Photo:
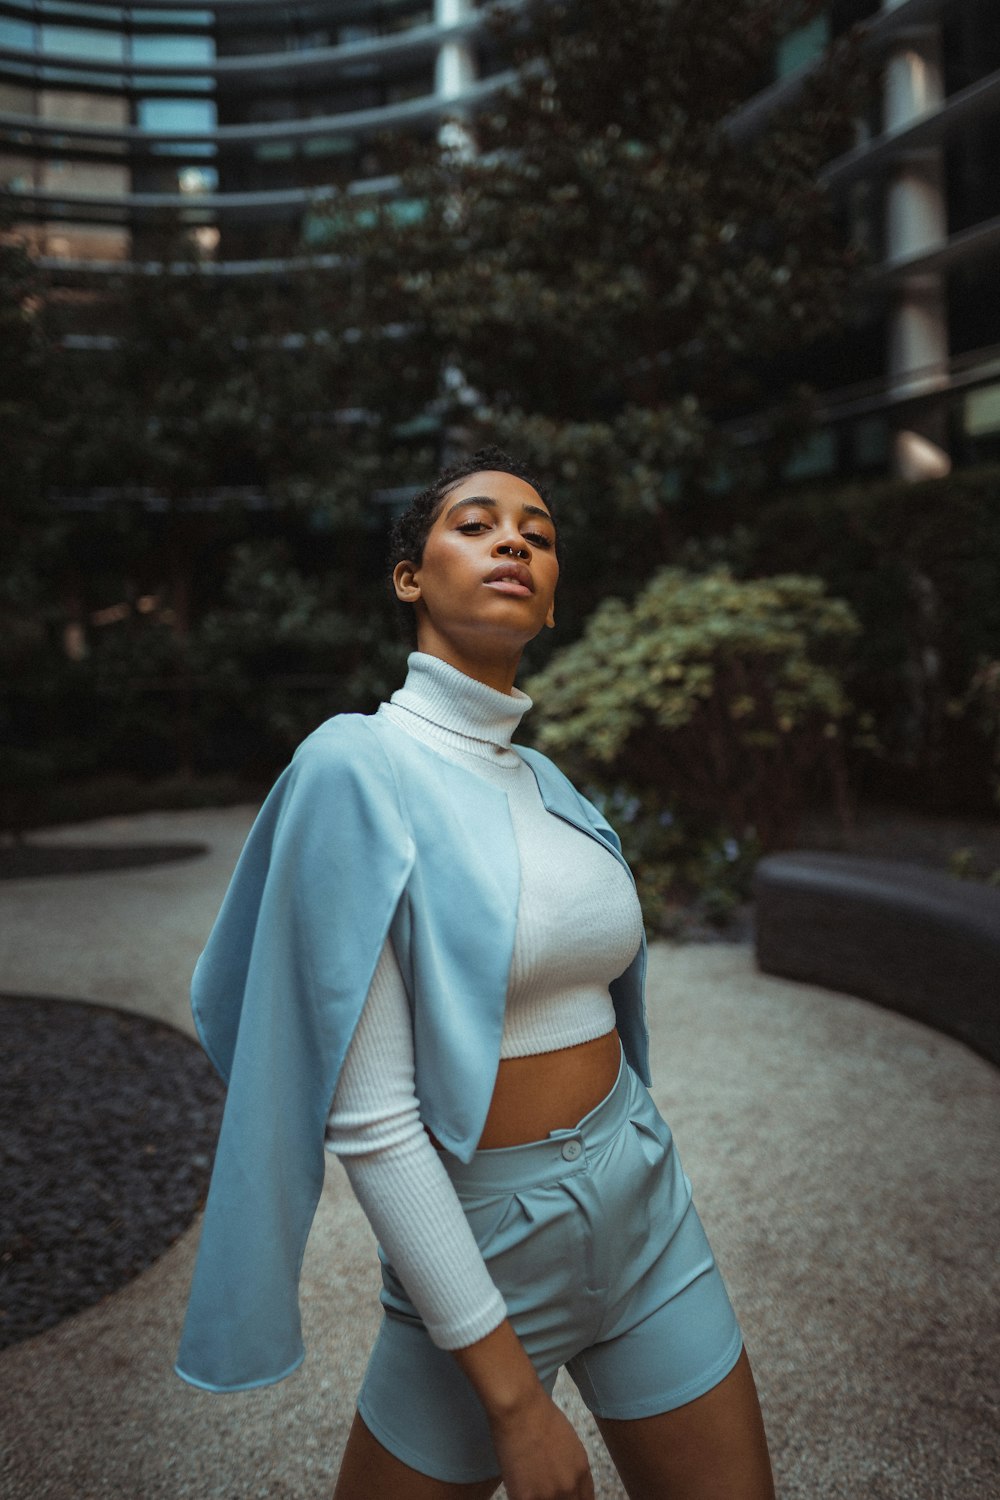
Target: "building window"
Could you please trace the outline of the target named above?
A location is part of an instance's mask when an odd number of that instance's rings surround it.
[[[43,14],[47,13],[89,20],[95,19],[106,24],[110,22],[121,23],[124,19],[123,8],[114,6],[80,3],[76,0],[41,0],[37,7]]]
[[[176,99],[144,99],[139,101],[137,108],[137,118],[140,128],[152,135],[163,137],[179,134],[210,133],[217,127],[216,104],[208,100]],[[214,145],[210,143],[196,144],[188,142],[173,144],[161,138],[155,149],[166,152],[198,156],[214,154]]]
[[[130,189],[130,177],[127,167],[106,164],[75,161],[68,162],[51,160],[41,164],[42,186],[50,192],[56,193],[92,195],[111,199],[124,197]]]
[[[41,28],[41,44],[43,53],[56,54],[76,59],[120,62],[125,60],[124,37],[118,33],[87,28],[59,25],[43,24]]]
[[[214,12],[210,10],[143,9],[136,12],[136,18],[146,22],[161,24],[175,24],[184,26],[203,25],[211,24],[214,18]]]
[[[1000,434],[1000,383],[995,383],[967,393],[964,399],[963,412],[963,428],[966,434],[972,438],[995,437]]]
[[[820,57],[828,46],[830,38],[830,25],[828,16],[822,14],[790,32],[778,45],[775,68],[777,78],[784,78]]]
[[[836,435],[832,427],[813,431],[786,465],[783,472],[784,478],[790,481],[815,479],[831,475],[837,468],[837,446]]]
[[[0,46],[30,51],[34,50],[34,26],[29,22],[0,16]]]
[[[210,65],[214,60],[215,52],[213,39],[207,36],[183,35],[137,35],[131,38],[131,60],[136,63],[159,65],[177,63]]]
[[[53,121],[100,126],[125,126],[128,122],[128,108],[126,99],[122,96],[94,94],[78,90],[42,90],[39,96],[39,113],[42,118]]]
[[[182,193],[194,195],[213,192],[218,188],[218,171],[214,168],[199,165],[180,167],[177,172],[177,186]]]
[[[855,466],[860,470],[884,470],[888,465],[890,454],[889,431],[886,419],[881,416],[873,416],[859,420],[853,427],[853,449]]]

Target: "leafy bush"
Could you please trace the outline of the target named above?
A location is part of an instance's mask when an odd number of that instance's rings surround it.
[[[658,791],[641,794],[619,785],[608,791],[588,784],[586,791],[607,817],[621,838],[623,851],[635,878],[646,930],[651,936],[682,938],[705,926],[725,931],[741,906],[751,900],[753,869],[762,852],[756,836],[751,833],[737,840],[720,822],[709,817],[684,814],[664,804]]]
[[[741,577],[792,569],[822,578],[830,592],[848,601],[862,625],[845,685],[859,713],[870,713],[882,754],[874,759],[864,753],[855,759],[861,782],[869,791],[941,811],[988,813],[998,768],[982,699],[971,687],[982,662],[1000,658],[1000,468],[991,467],[915,484],[892,480],[792,491],[758,510],[751,522],[710,543],[694,544],[686,556],[694,566],[723,554]]]
[[[820,580],[792,575],[739,581],[725,568],[700,576],[669,567],[655,574],[630,607],[617,599],[606,600],[591,617],[581,639],[559,652],[525,687],[540,702],[537,744],[581,778],[654,790],[684,813],[721,820],[734,837],[754,836],[764,850],[792,842],[797,823],[820,769],[825,766],[843,800],[842,724],[851,710],[836,665],[860,627],[848,604],[826,596]]]

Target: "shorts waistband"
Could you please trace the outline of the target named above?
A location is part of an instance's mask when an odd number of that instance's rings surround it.
[[[586,1170],[589,1160],[602,1151],[616,1137],[632,1111],[636,1088],[646,1091],[626,1061],[622,1052],[616,1081],[609,1093],[573,1127],[557,1129],[544,1139],[508,1147],[479,1150],[467,1164],[445,1155],[442,1160],[457,1191],[469,1194],[487,1194],[508,1190],[518,1190]]]

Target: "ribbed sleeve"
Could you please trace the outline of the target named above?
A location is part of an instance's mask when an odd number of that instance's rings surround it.
[[[353,1189],[385,1253],[425,1323],[432,1341],[444,1349],[463,1348],[490,1333],[506,1316],[506,1304],[491,1279],[449,1177],[422,1124],[415,1089],[411,1019],[403,980],[391,944],[385,943],[361,1017],[345,1059],[329,1117],[327,1144],[343,1163]]]

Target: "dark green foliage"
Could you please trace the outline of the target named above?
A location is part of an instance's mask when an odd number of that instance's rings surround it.
[[[618,785],[609,790],[590,784],[587,794],[601,807],[621,839],[624,854],[634,874],[645,925],[650,936],[684,938],[700,927],[728,929],[744,904],[751,900],[753,870],[763,851],[755,834],[749,830],[737,839],[720,818],[677,805],[665,790],[645,788],[641,793]]]
[[[667,558],[675,537],[674,506],[707,504],[721,483],[757,490],[800,431],[809,406],[800,392],[763,386],[761,358],[805,346],[840,323],[854,258],[837,237],[830,206],[816,184],[816,169],[847,137],[851,92],[842,65],[821,75],[788,117],[776,117],[752,144],[735,144],[722,125],[728,111],[756,85],[780,31],[809,9],[771,0],[579,0],[579,4],[534,6],[531,29],[509,17],[500,41],[524,70],[518,88],[475,122],[476,155],[460,148],[408,165],[405,193],[425,211],[404,224],[389,203],[364,205],[349,232],[349,204],[336,205],[342,247],[362,257],[378,305],[406,324],[390,355],[400,374],[415,361],[444,371],[438,413],[472,440],[494,438],[555,480],[568,542],[584,569],[613,584]],[[752,452],[729,441],[728,419],[763,404],[772,410],[772,436]]]
[[[1000,469],[983,469],[919,484],[891,481],[788,494],[761,508],[750,527],[737,535],[731,561],[745,575],[794,567],[821,576],[831,592],[849,601],[862,625],[848,670],[847,687],[856,707],[872,717],[881,751],[876,761],[860,756],[866,784],[881,793],[913,798],[937,810],[986,810],[997,735],[990,718],[988,663],[1000,659]]]
[[[724,570],[700,576],[669,567],[655,574],[630,607],[613,598],[598,606],[579,641],[555,654],[545,669],[525,685],[538,704],[537,744],[576,775],[656,794],[681,814],[721,822],[731,837],[755,839],[764,850],[793,843],[798,821],[822,774],[831,790],[843,799],[842,727],[851,712],[838,668],[859,625],[844,601],[825,596],[821,581],[787,574],[740,581]]]
[[[391,142],[384,162],[404,168],[403,194],[393,200],[330,197],[324,260],[304,275],[224,281],[192,263],[185,274],[124,277],[92,300],[45,303],[43,319],[25,322],[34,297],[17,295],[11,373],[7,388],[34,402],[29,449],[17,461],[27,497],[17,528],[22,570],[0,563],[6,618],[29,621],[4,665],[3,724],[22,756],[22,776],[141,764],[154,771],[272,763],[318,718],[344,707],[365,706],[399,674],[399,652],[380,577],[386,518],[372,492],[428,482],[451,448],[497,439],[554,485],[565,564],[559,611],[564,640],[608,591],[629,595],[676,546],[679,514],[709,516],[720,487],[737,485],[749,504],[801,430],[808,394],[761,387],[760,357],[803,347],[839,321],[852,262],[815,180],[816,166],[844,140],[852,104],[842,67],[828,72],[751,146],[736,146],[722,127],[727,112],[759,83],[778,33],[816,7],[779,0],[579,0],[571,6],[543,5],[497,34],[500,53],[525,67],[519,87],[476,123],[477,155]],[[766,397],[774,416],[755,452],[731,444],[727,423]],[[61,348],[58,336],[75,328],[104,335],[101,349]],[[65,660],[66,625],[90,654]]]

